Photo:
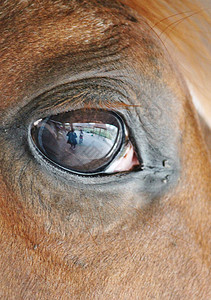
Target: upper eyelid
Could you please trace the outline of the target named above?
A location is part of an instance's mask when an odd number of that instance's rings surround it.
[[[125,95],[120,92],[116,90],[112,94],[109,90],[107,98],[105,95],[102,97],[95,92],[94,97],[88,86],[84,86],[80,82],[80,85],[75,85],[75,86],[71,84],[59,86],[49,91],[44,93],[33,99],[20,110],[17,114],[30,116],[32,121],[37,119],[37,118],[68,111],[73,109],[90,108],[95,108],[115,110],[130,109],[128,108],[134,107],[141,106],[136,104],[130,103],[129,99]],[[95,98],[100,97],[97,99]]]

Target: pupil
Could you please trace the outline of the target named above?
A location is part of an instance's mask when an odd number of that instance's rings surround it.
[[[108,165],[118,152],[123,142],[124,136],[121,119],[117,115],[112,112],[92,109],[82,109],[63,113],[36,121],[33,125],[31,130],[31,134],[33,142],[43,155],[53,162],[62,167],[69,170],[81,173],[91,173],[102,170]]]

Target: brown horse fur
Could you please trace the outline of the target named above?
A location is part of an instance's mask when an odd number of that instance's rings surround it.
[[[211,299],[210,262],[210,192],[211,170],[208,152],[203,139],[187,85],[194,84],[195,92],[203,107],[207,87],[207,77],[210,71],[209,40],[205,28],[209,28],[210,20],[205,14],[206,9],[202,9],[192,1],[143,1],[127,0],[120,2],[113,0],[96,1],[61,0],[17,1],[1,1],[0,69],[1,113],[0,135],[1,139],[0,258],[0,299]],[[114,109],[122,115],[129,128],[138,153],[142,158],[144,166],[143,171],[100,177],[81,177],[62,171],[49,164],[36,154],[28,138],[30,124],[40,118],[85,106]],[[203,84],[204,95],[198,93]]]

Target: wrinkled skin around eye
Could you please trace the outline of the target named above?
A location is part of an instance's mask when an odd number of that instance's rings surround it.
[[[117,1],[43,1],[4,2],[4,10],[10,10],[2,16],[0,58],[0,96],[1,113],[0,117],[1,161],[0,213],[1,230],[0,265],[0,298],[5,299],[211,299],[210,280],[210,162],[198,125],[187,88],[176,64],[157,36],[142,17]],[[131,142],[137,152],[137,157],[143,159],[143,168],[134,172],[123,172],[106,176],[82,176],[57,168],[45,160],[30,144],[31,125],[37,120],[84,108],[110,109],[122,117],[127,125]]]

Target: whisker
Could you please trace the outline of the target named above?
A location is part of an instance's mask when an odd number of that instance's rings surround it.
[[[99,246],[94,237],[91,233],[91,232],[88,227],[88,224],[87,226],[85,219],[84,221],[83,212],[82,214],[81,209],[79,209],[80,216],[83,223],[86,229],[92,240],[97,247],[99,247]]]
[[[124,237],[124,240],[126,244],[127,249],[132,261],[133,261],[134,265],[137,266],[137,262],[136,262],[131,250],[127,239],[126,237],[126,233],[125,230],[123,230],[121,231]],[[118,213],[118,212],[116,208],[110,203],[108,205],[110,206],[112,210],[114,210],[117,215]],[[126,215],[127,213],[130,218],[131,216],[127,211]],[[129,228],[129,223],[126,219],[126,222],[128,225]]]
[[[104,245],[106,245],[105,232],[105,226],[104,226],[101,214],[99,208],[97,207],[96,209],[98,213],[99,218],[102,230],[102,233],[103,237]]]
[[[157,25],[163,23],[165,21],[170,19],[171,18],[182,15],[182,14],[191,13],[193,12],[191,11],[184,11],[186,12],[182,12],[171,15],[162,19],[155,23],[152,27],[153,29],[157,27]]]
[[[124,238],[126,245],[127,248],[131,258],[135,266],[138,264],[136,263],[134,257],[130,248],[129,243],[126,237],[126,233],[123,229],[122,232],[124,236]]]
[[[152,222],[150,219],[150,221],[146,221],[146,224],[152,225],[158,229],[162,232],[166,234],[167,236],[174,237],[175,239],[183,241],[185,244],[189,245],[189,243],[187,242],[188,241],[180,237],[165,230],[161,227],[156,224],[156,222]],[[139,214],[143,215],[143,213],[144,212],[140,211],[140,209],[134,208],[137,212]]]
[[[173,22],[166,27],[159,35],[160,38],[172,25],[177,25],[181,23],[187,19],[190,18],[195,15],[200,14],[198,13],[203,10],[201,10],[196,12],[194,12],[191,14],[179,20]]]

